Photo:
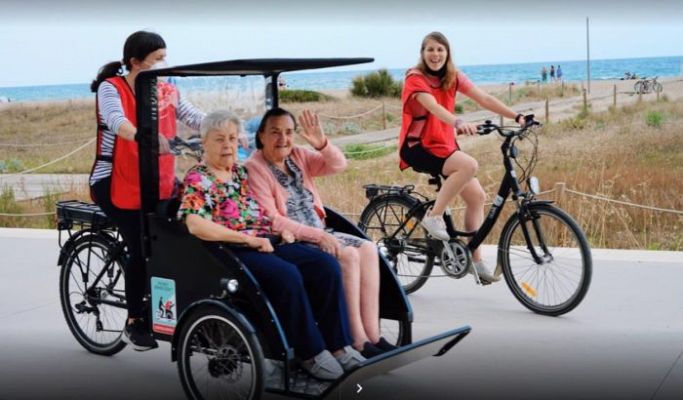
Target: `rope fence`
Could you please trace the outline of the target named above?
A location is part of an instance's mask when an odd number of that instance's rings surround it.
[[[670,213],[678,215],[683,215],[683,211],[639,204],[613,199],[607,197],[585,193],[567,188],[564,182],[555,183],[555,188],[540,192],[536,196],[543,196],[554,193],[559,193],[560,199],[564,193],[569,193],[575,195],[606,202],[658,212]],[[349,216],[360,216],[360,213],[354,213],[341,211],[340,213]],[[457,211],[464,210],[466,207],[463,206],[459,207],[453,208],[450,210]],[[484,205],[489,206],[494,203],[489,202]],[[506,201],[507,202],[513,201],[509,197]]]
[[[540,192],[536,196],[543,196],[557,192],[561,198],[564,193],[568,193],[596,200],[649,210],[658,212],[671,213],[678,215],[683,215],[683,211],[639,204],[635,203],[612,199],[607,197],[585,193],[567,188],[563,182],[559,182],[555,184],[555,188]],[[41,213],[28,213],[24,214],[0,213],[0,217],[31,217],[52,215],[52,212],[45,212]],[[344,215],[357,217],[361,214],[343,211],[338,211]],[[455,211],[465,210],[464,206],[459,207],[451,209]],[[484,205],[489,206],[494,203],[489,202]],[[509,197],[506,201],[508,202],[513,201]]]
[[[0,148],[4,147],[15,148],[32,148],[39,147],[56,146],[60,146],[70,144],[83,143],[84,138],[79,140],[74,140],[55,143],[0,143]]]
[[[0,181],[4,178],[21,175],[36,171],[56,163],[65,159],[73,155],[92,144],[97,138],[95,137],[68,153],[58,158],[36,167],[24,170],[16,173],[0,175]]]
[[[346,116],[335,116],[322,113],[318,113],[319,116],[331,119],[336,119],[343,120],[359,118],[372,113],[383,108],[385,104],[381,104],[374,108],[359,114],[352,115]]]

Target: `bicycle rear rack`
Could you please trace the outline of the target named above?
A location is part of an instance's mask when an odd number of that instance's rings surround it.
[[[365,195],[368,200],[371,200],[381,194],[387,194],[410,195],[416,187],[412,184],[403,186],[389,185],[367,184],[362,186],[365,190]]]
[[[62,248],[62,231],[68,230],[69,238],[74,237],[72,231],[75,226],[77,231],[87,230],[96,231],[109,230],[114,231],[115,227],[112,222],[96,204],[83,202],[76,200],[68,200],[66,201],[60,201],[56,203],[57,227],[59,231],[59,244]]]

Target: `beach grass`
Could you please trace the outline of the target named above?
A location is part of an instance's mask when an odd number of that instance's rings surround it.
[[[683,172],[683,109],[683,100],[669,100],[662,97],[660,101],[613,107],[604,112],[575,109],[575,116],[545,126],[539,135],[539,161],[534,174],[539,177],[543,190],[555,190],[557,182],[564,182],[567,189],[636,204],[683,211],[683,186],[678,183]],[[0,143],[42,145],[37,147],[16,147],[0,146],[0,157],[9,169],[29,168],[65,154],[94,136],[93,102],[73,103],[18,105],[0,110]],[[574,216],[584,229],[594,247],[683,250],[683,215],[627,206],[588,198],[565,191],[561,197],[557,192],[546,195]],[[420,193],[432,196],[435,189],[427,184],[427,177],[409,170],[399,172],[396,151],[376,150],[370,144],[355,148],[345,148],[350,160],[347,170],[339,174],[318,179],[318,186],[326,204],[357,219],[366,202],[362,185],[368,183],[403,185],[414,184]],[[347,97],[333,102],[296,103],[286,106],[297,115],[305,107],[317,111],[331,136],[395,127],[400,124],[400,105],[396,99],[360,99]],[[480,162],[478,177],[489,196],[494,196],[503,172],[498,138],[492,136],[461,139],[460,146]],[[89,201],[86,188],[73,188],[67,193],[49,194],[43,198],[26,201],[15,201],[13,188],[0,187],[0,213],[38,213],[50,210],[57,199],[77,199]],[[70,158],[38,172],[89,172],[95,151],[91,145]],[[54,217],[0,217],[0,226],[54,227]],[[454,202],[456,220],[462,227],[462,203]],[[351,156],[352,150],[358,152],[370,150],[368,158]],[[521,156],[527,153],[529,141],[519,143]],[[343,119],[338,117],[366,113],[363,117]],[[496,243],[498,233],[493,231],[489,243]]]

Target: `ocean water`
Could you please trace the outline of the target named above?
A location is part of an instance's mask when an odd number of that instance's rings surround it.
[[[683,75],[683,56],[597,60],[591,60],[591,79],[596,80],[619,79],[626,72],[633,72],[640,76],[651,76],[670,77]],[[459,66],[475,84],[487,84],[534,81],[540,80],[540,70],[544,66],[549,69],[551,63],[557,67],[558,62],[536,62],[537,63]],[[0,102],[33,101],[61,100],[91,98],[95,96],[88,90],[89,83],[60,85],[13,87],[0,87]],[[319,70],[314,72],[295,72],[282,74],[289,88],[315,90],[326,89],[348,89],[354,77],[372,72],[374,70],[334,71]],[[216,77],[199,79],[183,78],[176,81],[182,91],[201,91],[224,87],[227,81],[237,82],[237,78]],[[559,62],[562,68],[564,81],[581,81],[586,79],[586,60]],[[254,79],[250,79],[238,84],[241,90],[254,90]],[[403,80],[405,69],[389,69],[390,74],[397,80]],[[216,80],[214,85],[210,79]]]

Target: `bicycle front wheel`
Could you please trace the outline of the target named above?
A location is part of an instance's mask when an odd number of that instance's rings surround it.
[[[643,82],[641,81],[639,81],[634,84],[634,91],[636,94],[640,94],[643,93]]]
[[[529,217],[522,223],[518,214],[513,215],[505,225],[499,243],[498,257],[507,283],[514,295],[524,306],[539,314],[554,316],[565,314],[575,308],[584,298],[590,285],[592,270],[592,261],[590,248],[583,232],[576,222],[562,210],[547,204],[535,204],[528,208]],[[526,226],[527,235],[523,232]]]
[[[369,238],[375,242],[380,250],[389,260],[405,292],[409,294],[416,291],[424,285],[432,270],[434,262],[434,257],[428,246],[426,233],[420,224],[423,215],[416,215],[409,217],[409,211],[419,202],[413,198],[399,195],[392,195],[372,200],[362,212],[359,223],[360,229],[364,231]]]
[[[85,235],[75,241],[62,267],[60,277],[60,297],[63,313],[70,330],[80,344],[89,351],[101,355],[114,355],[125,347],[125,343],[120,339],[127,320],[127,310],[125,300],[125,292],[124,273],[120,260],[111,260],[111,254],[117,244],[114,240],[98,235]]]

